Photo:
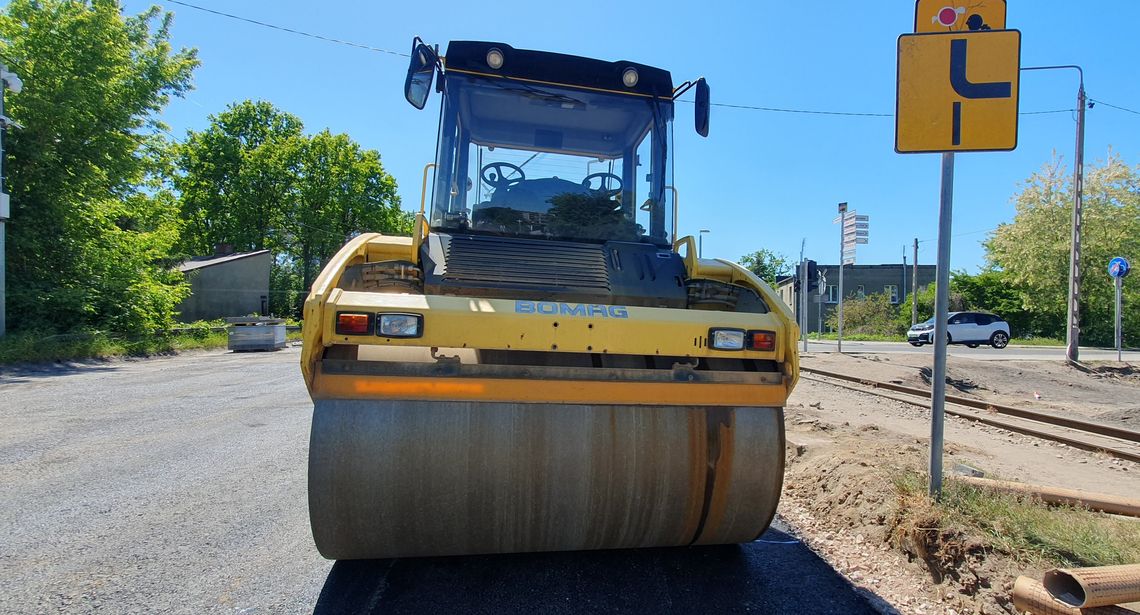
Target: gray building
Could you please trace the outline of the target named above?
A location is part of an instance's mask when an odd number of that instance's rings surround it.
[[[241,253],[236,253],[221,247],[216,254],[204,257],[197,257],[183,263],[179,268],[184,274],[191,287],[191,294],[178,306],[180,322],[189,322],[255,314],[265,315],[268,310],[269,289],[272,258],[269,250]]]
[[[849,298],[887,292],[893,303],[897,304],[910,301],[913,270],[913,265],[893,264],[876,265],[844,265],[844,293]],[[818,332],[822,322],[823,330],[827,331],[826,322],[831,312],[837,309],[839,296],[838,282],[839,274],[838,265],[818,265],[818,271],[826,278],[822,294],[813,293],[808,297],[807,316],[807,331]],[[785,276],[778,279],[776,289],[782,300],[798,314],[800,307],[793,276]],[[936,265],[918,265],[917,272],[919,289],[933,283],[936,273]],[[921,320],[927,315],[920,315]]]

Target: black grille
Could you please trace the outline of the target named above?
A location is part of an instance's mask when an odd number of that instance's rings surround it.
[[[573,243],[544,240],[539,241],[522,239],[472,236],[449,236],[444,238],[445,261],[441,278],[445,282],[494,286],[560,288],[595,292],[610,293],[611,289],[604,245]]]

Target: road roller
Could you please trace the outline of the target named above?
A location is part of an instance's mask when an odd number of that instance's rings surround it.
[[[405,83],[405,98],[422,110],[433,90],[441,97],[436,159],[424,169],[422,202],[410,237],[367,233],[354,237],[324,266],[305,302],[301,370],[314,404],[308,467],[308,503],[315,546],[324,557],[336,560],[745,543],[756,539],[770,525],[781,493],[785,445],[783,407],[798,378],[797,324],[772,288],[746,268],[726,260],[701,258],[693,237],[677,237],[678,190],[673,181],[673,118],[681,96],[692,89],[695,131],[708,136],[710,88],[703,78],[674,85],[669,71],[630,61],[607,61],[474,41],[451,41],[444,53],[416,38]]]

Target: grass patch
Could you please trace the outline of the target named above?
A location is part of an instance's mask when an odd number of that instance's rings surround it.
[[[194,323],[180,327],[174,332],[142,337],[133,337],[107,332],[91,331],[61,334],[46,334],[30,332],[9,334],[0,338],[0,366],[8,364],[153,356],[189,350],[227,348],[228,336],[221,321]],[[287,341],[295,341],[301,338],[300,330],[286,331]]]
[[[8,364],[28,362],[47,362],[92,359],[104,359],[129,356],[142,357],[195,349],[207,349],[226,348],[228,335],[223,331],[215,332],[206,329],[201,332],[188,332],[139,338],[132,338],[105,332],[87,332],[52,335],[29,333],[10,334],[0,339],[0,364]]]
[[[844,333],[844,341],[866,341],[889,342],[906,342],[905,336],[890,335],[850,333]],[[839,336],[835,333],[825,333],[821,335],[818,333],[811,333],[808,340],[837,340]]]
[[[1048,506],[1038,499],[1003,493],[949,479],[944,484],[942,501],[935,503],[927,499],[926,475],[911,471],[897,476],[894,482],[900,498],[902,522],[898,528],[925,531],[937,529],[942,536],[951,535],[967,536],[980,541],[983,547],[1003,553],[1022,563],[1043,566],[1101,566],[1140,562],[1140,521],[1118,518],[1084,509]],[[910,525],[905,518],[915,519]]]
[[[1011,345],[1044,346],[1050,346],[1065,347],[1066,343],[1064,340],[1041,337],[1033,337],[1029,338],[1013,338],[1010,342]]]

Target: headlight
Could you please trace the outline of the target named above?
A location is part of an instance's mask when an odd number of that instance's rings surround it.
[[[745,339],[745,331],[738,329],[710,329],[709,334],[709,344],[711,348],[719,350],[743,350]]]
[[[416,314],[382,314],[378,314],[378,326],[377,335],[385,337],[412,338],[421,337],[423,329],[422,324],[422,315]]]

